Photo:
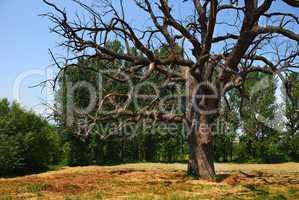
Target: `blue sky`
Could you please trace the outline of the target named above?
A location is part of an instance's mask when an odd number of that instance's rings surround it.
[[[0,80],[1,89],[0,92],[0,99],[5,97],[12,101],[13,96],[13,86],[15,81],[19,75],[26,71],[34,69],[37,70],[44,70],[51,62],[47,49],[56,47],[56,36],[49,33],[49,25],[47,19],[37,16],[46,11],[46,6],[39,0],[0,0],[0,45],[1,43],[0,52],[1,67]],[[21,87],[21,103],[28,108],[37,108],[42,97],[40,88],[29,89],[29,87],[38,83],[45,77],[36,75],[26,78]]]
[[[14,92],[13,90],[16,80],[25,73],[29,74],[34,70],[34,72],[43,74],[52,69],[47,66],[53,63],[49,54],[48,49],[50,48],[56,55],[63,54],[62,49],[57,48],[57,42],[59,39],[54,33],[50,33],[49,29],[52,25],[47,18],[38,15],[45,13],[50,9],[40,0],[0,0],[0,45],[1,43],[0,52],[1,68],[0,77],[0,98],[7,98],[11,101],[14,100]],[[44,108],[40,105],[48,96],[46,92],[39,87],[35,88],[29,88],[47,79],[47,75],[43,75],[37,75],[29,76],[22,82],[20,90],[20,103],[27,108],[40,112]],[[51,2],[59,3],[59,6],[66,7],[72,11],[76,11],[76,8],[70,0],[49,0]],[[82,2],[91,2],[95,0],[85,0]]]
[[[41,73],[45,73],[47,68],[52,62],[51,58],[48,52],[49,47],[57,54],[63,53],[61,49],[57,48],[57,42],[59,39],[54,33],[50,33],[49,29],[52,25],[47,18],[37,16],[50,10],[41,0],[0,0],[0,45],[0,58],[1,62],[0,83],[1,87],[0,92],[0,98],[8,98],[9,100],[13,100],[14,94],[13,90],[16,80],[24,73],[31,73],[31,69]],[[42,92],[41,88],[28,88],[48,78],[44,75],[33,75],[23,80],[20,90],[20,103],[28,108],[40,111],[41,107],[41,103],[47,96],[45,92]],[[52,0],[49,2],[58,2],[62,7],[66,7],[72,10],[76,10],[74,4],[69,0]],[[131,18],[137,18],[135,12],[129,12],[132,14]],[[126,8],[128,9],[132,9],[131,5]],[[82,2],[88,2],[86,0]]]
[[[56,47],[58,38],[55,34],[49,32],[49,28],[51,25],[47,19],[37,15],[47,12],[48,8],[41,0],[0,0],[0,58],[1,62],[0,83],[0,98],[8,98],[9,100],[13,100],[13,88],[15,81],[21,74],[30,70],[40,70],[36,72],[45,73],[48,65],[52,63],[51,59],[48,52],[48,48],[50,48],[56,53],[62,53],[62,50]],[[45,75],[34,75],[25,79],[20,90],[21,103],[28,108],[40,110],[41,99],[45,99],[46,94],[41,92],[41,88],[29,88],[30,86],[35,85],[47,78]],[[75,8],[70,0],[61,0],[58,2],[74,11]],[[131,14],[129,22],[137,19],[138,13],[134,12],[131,6],[128,6],[129,13]],[[289,12],[290,8],[280,3],[275,3],[275,8]],[[179,8],[178,14],[182,16],[188,7],[185,3],[184,6],[178,6]],[[292,12],[298,13],[298,9],[291,9]]]

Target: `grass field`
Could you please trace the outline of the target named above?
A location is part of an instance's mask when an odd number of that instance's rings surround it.
[[[263,164],[216,164],[216,168],[218,176],[215,183],[208,182],[197,180],[193,180],[185,175],[186,164],[172,164],[144,163],[142,164],[126,164],[122,165],[101,167],[102,166],[76,167],[72,168],[68,167],[58,170],[35,175],[5,179],[0,179],[0,200],[31,199],[72,200],[120,199],[134,200],[139,199],[149,200],[154,199],[180,200],[191,199],[197,200],[202,199],[271,199],[280,200],[287,199],[294,200],[299,199],[299,163],[295,163],[273,164],[269,165]]]

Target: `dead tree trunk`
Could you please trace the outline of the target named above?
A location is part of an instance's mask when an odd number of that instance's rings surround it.
[[[214,163],[213,138],[211,127],[213,120],[215,114],[208,111],[215,111],[217,108],[218,99],[204,99],[204,100],[200,98],[205,98],[205,95],[210,95],[209,89],[205,88],[199,88],[198,85],[201,85],[190,75],[188,75],[187,90],[187,99],[186,104],[187,110],[187,122],[188,128],[189,158],[188,165],[187,174],[197,179],[214,180],[216,176],[215,172]],[[198,102],[201,101],[208,112],[206,112],[197,105],[201,104]],[[199,95],[199,100],[195,100],[198,98],[194,98],[194,95]]]
[[[188,168],[188,175],[190,175],[195,178],[198,178],[208,180],[215,180],[215,173],[214,162],[212,133],[210,127],[209,129],[209,125],[204,122],[204,120],[205,116],[201,116],[199,122],[199,126],[195,125],[193,129],[191,131],[188,139],[190,151],[189,157]]]

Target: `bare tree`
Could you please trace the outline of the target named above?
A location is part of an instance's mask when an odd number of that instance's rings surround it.
[[[79,58],[96,59],[112,62],[127,63],[126,65],[120,64],[119,69],[104,75],[120,83],[128,84],[128,80],[119,74],[124,73],[141,83],[146,81],[153,72],[165,76],[165,84],[178,83],[185,83],[188,89],[185,96],[186,102],[186,109],[181,112],[166,112],[158,109],[161,98],[153,98],[141,109],[132,109],[131,102],[135,97],[134,88],[125,94],[107,91],[99,104],[97,111],[87,115],[88,119],[96,123],[123,118],[135,122],[145,118],[168,122],[184,123],[188,126],[189,134],[188,138],[190,149],[188,168],[188,174],[198,178],[215,180],[215,171],[213,161],[212,134],[211,127],[219,115],[220,108],[227,92],[234,88],[239,89],[241,98],[245,96],[243,84],[248,74],[254,72],[266,73],[272,75],[279,75],[283,80],[284,74],[293,72],[298,66],[298,48],[299,34],[294,31],[298,26],[299,20],[296,14],[282,10],[270,9],[273,4],[299,7],[298,0],[243,0],[235,1],[213,0],[186,0],[182,1],[160,0],[130,0],[125,1],[99,0],[97,6],[87,5],[78,0],[70,0],[79,5],[89,18],[71,13],[46,0],[42,0],[49,6],[53,8],[54,12],[45,14],[55,25],[51,30],[61,36],[64,40],[61,45],[68,48],[75,56],[67,59],[67,64],[61,66],[57,63],[61,71],[76,65],[74,61]],[[136,13],[148,17],[141,20],[150,20],[142,25],[136,25],[128,20],[130,14],[126,9],[125,2],[135,9]],[[126,49],[121,52],[115,52],[106,45],[113,37],[121,40]],[[107,101],[114,106],[114,112],[101,112],[102,105]],[[163,47],[168,47],[168,56],[159,56],[156,52]],[[112,102],[115,97],[123,97],[126,101],[120,105]],[[179,17],[178,11],[179,5],[184,7],[183,16]],[[132,48],[136,49],[138,53],[132,53]]]

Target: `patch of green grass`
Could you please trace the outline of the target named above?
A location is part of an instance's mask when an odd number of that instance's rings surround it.
[[[33,184],[26,187],[26,191],[30,193],[36,193],[40,194],[41,191],[46,190],[49,186],[48,184],[44,183],[40,183],[36,184]]]
[[[283,195],[280,194],[280,195],[275,196],[271,199],[276,200],[287,200],[287,198]]]
[[[290,194],[294,194],[298,192],[298,190],[296,188],[292,187],[291,186],[288,190],[289,195]]]
[[[42,192],[38,191],[40,192],[37,192],[37,195],[38,199],[44,196]]]
[[[68,184],[64,186],[64,189],[71,192],[74,192],[80,189],[81,188],[77,185],[73,184]]]
[[[260,195],[264,196],[268,196],[269,194],[270,193],[264,190],[260,187],[253,185],[246,185],[245,187],[249,189],[253,192],[258,193]]]
[[[103,199],[102,194],[102,192],[101,191],[97,191],[95,197],[96,200],[102,200]]]
[[[0,197],[0,200],[13,200],[13,197],[9,195],[5,195],[5,196]]]

